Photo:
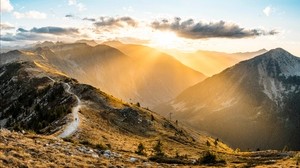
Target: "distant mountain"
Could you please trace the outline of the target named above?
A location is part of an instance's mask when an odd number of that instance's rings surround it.
[[[87,45],[94,46],[98,45],[98,43],[96,41],[92,40],[80,39],[82,40],[78,40],[74,43],[86,43]]]
[[[257,51],[251,52],[228,53],[211,51],[207,51],[201,50],[191,53],[186,53],[178,51],[168,51],[184,64],[198,71],[203,73],[208,76],[211,76],[218,73],[235,64],[241,61],[249,59],[264,53],[268,51],[264,49],[262,49]]]
[[[66,44],[60,43],[58,44],[36,48],[32,50],[20,51],[15,55],[11,52],[0,55],[1,62],[8,62],[16,59],[21,60],[35,60],[51,66],[69,76],[77,79],[81,82],[89,84],[99,88],[104,91],[129,102],[138,102],[142,105],[150,108],[162,102],[169,101],[185,89],[204,79],[204,75],[184,65],[169,55],[159,52],[154,49],[142,46],[127,47],[137,52],[127,53],[131,55],[126,55],[118,49],[105,45],[98,45],[94,47],[88,45],[84,43],[76,43]]]
[[[188,123],[194,127],[201,130],[205,130],[222,139],[235,147],[245,149],[250,148],[254,149],[258,148],[263,149],[282,149],[286,146],[291,149],[300,150],[300,104],[300,58],[292,55],[281,48],[277,48],[266,53],[246,61],[241,62],[187,89],[173,100],[154,109],[166,115],[171,112],[176,119]]]
[[[152,48],[140,45],[128,44],[124,44],[117,41],[103,43],[116,48],[130,57],[132,61],[136,64],[134,68],[136,78],[138,89],[132,89],[137,91],[138,96],[141,97],[141,102],[147,106],[152,107],[158,104],[169,100],[188,87],[192,85],[205,79],[205,75],[190,68],[184,65],[169,55]],[[148,99],[151,100],[150,103],[146,103]]]

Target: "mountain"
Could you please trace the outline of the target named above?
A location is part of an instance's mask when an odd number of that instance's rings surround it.
[[[1,143],[10,143],[12,146],[18,143],[13,140],[5,141],[12,137],[18,137],[22,147],[24,147],[31,143],[30,149],[34,145],[38,146],[44,143],[44,147],[31,152],[45,152],[45,148],[57,148],[49,153],[61,153],[63,149],[64,160],[71,155],[80,155],[80,158],[84,154],[92,158],[101,155],[105,155],[105,148],[116,152],[110,152],[103,158],[122,158],[123,162],[131,156],[138,157],[144,160],[153,155],[153,147],[159,141],[163,146],[162,151],[169,157],[185,155],[191,159],[186,159],[186,163],[192,164],[192,158],[198,157],[198,153],[204,150],[206,143],[213,143],[215,140],[209,137],[190,130],[179,124],[168,120],[164,118],[152,111],[142,108],[137,105],[125,103],[120,100],[105,93],[89,85],[78,83],[76,80],[63,75],[57,70],[47,65],[37,61],[31,62],[32,61],[22,62],[18,61],[9,63],[0,66],[0,124]],[[218,145],[212,146],[210,150],[222,152],[228,152],[233,151],[220,141]],[[140,156],[134,153],[141,142],[144,147],[145,156]],[[3,129],[19,131],[24,133],[29,132],[30,135],[22,137],[21,135],[8,133]],[[72,144],[66,144],[58,141],[59,137]],[[0,144],[1,152],[5,150]],[[26,155],[26,158],[35,156]],[[20,155],[28,152],[23,151]],[[3,160],[2,154],[0,160]],[[59,160],[58,164],[62,164]]]
[[[138,96],[145,100],[151,100],[151,103],[147,103],[146,106],[152,107],[158,104],[169,100],[177,95],[182,91],[188,87],[201,81],[205,79],[205,75],[190,68],[184,65],[169,55],[152,48],[140,45],[128,44],[124,44],[117,41],[112,41],[110,42],[105,42],[104,44],[116,48],[127,55],[133,60],[137,63],[135,67],[135,76],[137,76],[138,86],[137,92]],[[144,85],[152,89],[150,89],[143,87]]]
[[[187,128],[181,124],[168,120],[151,111],[132,104],[125,103],[89,85],[81,84],[50,66],[37,61],[11,62],[0,66],[0,78],[1,82],[0,89],[0,120],[1,126],[0,159],[6,167],[27,165],[60,166],[73,166],[118,165],[126,165],[131,166],[144,165],[147,160],[147,165],[166,166],[171,163],[178,163],[186,165],[195,165],[200,153],[208,149],[214,151],[224,158],[228,158],[232,166],[242,159],[244,163],[253,165],[253,161],[258,155],[266,158],[255,161],[255,164],[265,165],[265,160],[273,159],[274,163],[282,161],[283,157],[293,157],[294,153],[288,155],[276,152],[254,153],[243,154],[239,156],[232,155],[232,150],[221,142]],[[159,141],[162,145],[162,150],[166,158],[159,156],[156,164],[152,162],[154,157],[152,159],[154,147]],[[144,155],[139,155],[135,153],[140,143],[144,145]],[[19,133],[6,130],[6,129],[20,131]],[[69,132],[70,126],[75,129]],[[77,161],[69,161],[75,157]],[[65,137],[65,132],[70,133]],[[274,157],[280,154],[281,157]],[[41,155],[45,157],[35,157]],[[211,146],[207,144],[216,144]],[[73,123],[77,123],[76,127]]]
[[[12,52],[1,54],[0,58],[3,63],[15,60],[35,60],[51,66],[69,76],[75,78],[81,82],[89,84],[99,88],[104,91],[129,102],[138,102],[143,106],[151,108],[159,103],[169,101],[185,89],[204,79],[204,75],[182,64],[171,56],[159,52],[154,49],[141,46],[135,46],[131,48],[136,53],[124,53],[117,49],[103,44],[92,47],[84,43],[76,43],[66,44],[61,43],[53,45],[40,47],[30,50],[19,51],[16,55]]]
[[[79,83],[74,79],[70,78],[55,68],[37,61],[29,61],[23,62],[18,61],[9,63],[0,66],[0,122],[1,126],[0,133],[0,162],[3,167],[34,167],[38,166],[45,167],[122,167],[179,167],[208,165],[236,167],[241,165],[252,166],[260,165],[295,166],[293,159],[297,159],[296,152],[265,151],[253,152],[235,152],[219,140],[206,136],[183,125],[179,122],[174,122],[164,118],[152,111],[142,108],[137,105],[125,103],[89,85]],[[214,160],[206,159],[210,155]],[[200,160],[209,161],[209,163],[205,163]],[[201,153],[207,154],[202,156]]]
[[[218,73],[235,64],[241,61],[249,59],[264,53],[268,51],[264,49],[262,49],[257,51],[251,52],[228,53],[211,51],[199,50],[195,52],[191,53],[187,53],[171,50],[173,51],[167,51],[173,55],[184,64],[198,71],[203,73],[208,76],[211,76]]]
[[[244,149],[250,148],[254,149],[258,148],[263,149],[283,149],[286,145],[291,149],[300,150],[300,134],[299,130],[300,126],[300,107],[298,102],[300,102],[300,58],[292,55],[281,48],[277,48],[266,53],[246,61],[243,61],[185,90],[173,100],[165,104],[158,106],[155,110],[165,114],[173,113],[174,117],[189,124],[195,128],[207,131],[220,138],[234,147],[238,147]]]
[[[80,39],[82,40],[78,40],[74,43],[86,43],[87,45],[94,46],[98,45],[98,43],[94,40]]]

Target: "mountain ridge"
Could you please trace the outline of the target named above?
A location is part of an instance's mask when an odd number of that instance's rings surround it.
[[[100,44],[93,47],[83,43],[74,43],[68,44],[58,43],[60,44],[35,48],[31,50],[24,50],[21,56],[12,53],[1,54],[0,58],[1,62],[7,62],[19,59],[19,60],[32,61],[36,60],[49,65],[69,76],[77,79],[81,82],[93,85],[124,100],[135,103],[138,102],[143,105],[150,108],[159,103],[167,101],[188,87],[204,79],[204,75],[182,64],[178,61],[170,56],[159,52],[151,48],[147,48],[147,52],[139,55],[128,55],[117,49],[108,45]]]
[[[285,66],[300,67],[300,59],[281,49],[275,49],[249,60],[243,61],[185,90],[177,97],[168,103],[171,105],[164,104],[153,109],[167,115],[168,112],[172,112],[175,118],[183,120],[198,129],[203,129],[216,135],[228,142],[235,147],[240,147],[244,149],[261,147],[280,149],[287,145],[295,149],[299,148],[297,141],[300,137],[295,131],[300,127],[298,121],[300,117],[296,110],[299,108],[295,102],[299,99],[300,89],[299,85],[300,77],[296,76],[300,70],[296,71],[290,71],[291,68]],[[276,58],[283,58],[287,61],[280,59],[273,59]],[[296,75],[290,75],[292,72]]]

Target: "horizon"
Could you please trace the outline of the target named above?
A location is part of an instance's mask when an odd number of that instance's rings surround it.
[[[119,1],[94,1],[90,0],[82,1],[77,0],[51,1],[34,1],[26,2],[18,0],[1,0],[1,46],[11,46],[31,44],[40,41],[57,41],[72,42],[83,39],[94,40],[99,43],[106,41],[117,40],[128,44],[139,44],[148,46],[163,50],[177,50],[185,52],[193,52],[199,50],[216,51],[230,53],[256,51],[264,48],[268,50],[280,47],[290,52],[294,55],[300,56],[299,41],[300,34],[298,31],[300,24],[297,20],[300,12],[297,7],[298,1],[294,0],[284,1],[269,1],[249,0],[243,1],[235,0],[230,3],[223,1],[197,1],[193,0],[185,1],[181,0],[173,1],[142,1],[130,0],[118,2]]]

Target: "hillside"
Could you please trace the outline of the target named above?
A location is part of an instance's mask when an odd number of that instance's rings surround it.
[[[249,59],[267,52],[267,50],[263,49],[257,51],[251,52],[228,53],[211,51],[199,50],[195,52],[190,53],[186,53],[174,50],[166,51],[170,54],[175,56],[175,58],[179,60],[184,64],[198,71],[203,73],[208,76],[211,76],[216,74],[219,73],[227,68],[232,66],[242,61]]]
[[[192,130],[180,122],[170,121],[149,110],[142,108],[137,105],[125,103],[89,85],[81,84],[48,65],[36,62],[15,62],[2,65],[0,69],[1,91],[0,103],[1,101],[0,160],[1,166],[5,167],[35,166],[50,167],[73,166],[146,166],[154,167],[159,166],[168,167],[189,165],[197,167],[206,165],[198,160],[207,150],[217,156],[217,161],[213,161],[209,164],[222,166],[227,165],[244,166],[263,165],[295,165],[297,160],[296,152],[265,151],[261,152],[235,152],[221,141]],[[61,136],[74,121],[78,123],[74,130],[65,136]],[[143,149],[141,153],[136,152],[142,143]],[[20,131],[18,133],[9,130]],[[155,147],[159,143],[161,147]],[[78,113],[75,118],[74,113]]]
[[[296,150],[300,149],[299,143],[300,137],[299,131],[300,126],[299,105],[298,105],[300,93],[299,83],[300,75],[300,58],[294,56],[282,49],[278,48],[249,60],[241,62],[234,66],[227,69],[222,72],[207,79],[186,90],[173,100],[156,108],[156,110],[167,115],[172,112],[174,117],[200,130],[204,130],[222,139],[234,147],[238,147],[245,150],[249,148],[254,149],[258,148],[263,149],[282,149],[285,147]]]
[[[181,124],[169,121],[153,112],[133,104],[128,104],[101,91],[89,85],[81,84],[75,80],[63,75],[54,68],[38,62],[13,62],[1,66],[0,70],[1,90],[0,105],[1,123],[1,128],[5,128],[18,131],[24,131],[66,138],[66,140],[75,143],[82,143],[89,146],[118,151],[122,151],[130,154],[134,154],[139,144],[143,144],[145,156],[150,156],[154,154],[153,147],[158,141],[163,144],[162,150],[167,156],[184,155],[188,156],[190,159],[199,157],[199,152],[206,150],[206,141],[213,143],[214,139],[197,133],[190,134]],[[228,152],[232,150],[224,144],[220,142],[218,146],[212,148],[212,150],[223,152]],[[67,135],[63,134],[74,121],[80,123]],[[76,110],[77,116],[74,118],[74,109],[79,102],[80,100],[80,107]]]
[[[204,75],[185,66],[178,61],[165,54],[159,53],[153,49],[147,48],[152,51],[139,53],[141,57],[135,57],[135,54],[130,55],[126,55],[119,50],[106,45],[98,45],[93,47],[83,43],[61,44],[51,44],[49,47],[43,46],[47,44],[42,43],[42,47],[35,48],[31,50],[23,51],[13,51],[6,53],[0,55],[1,62],[0,64],[17,60],[35,60],[51,66],[69,76],[75,78],[80,82],[92,85],[123,100],[134,103],[138,102],[144,106],[150,108],[162,102],[166,102],[177,95],[186,88],[204,79]]]

